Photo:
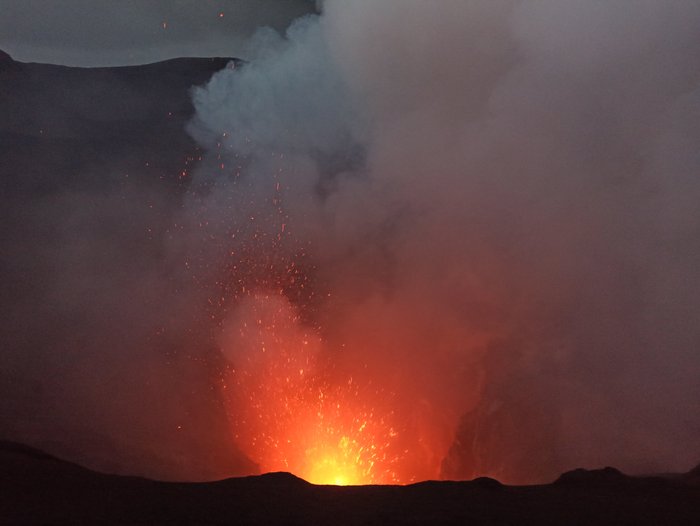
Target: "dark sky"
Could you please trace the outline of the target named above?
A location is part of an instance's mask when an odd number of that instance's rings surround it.
[[[3,0],[0,21],[0,47],[19,61],[51,63],[76,66],[99,66],[147,63],[182,56],[237,56],[243,53],[243,44],[257,27],[268,25],[283,30],[294,18],[314,10],[313,0],[201,0],[195,1],[171,0],[70,0],[59,2],[48,0]]]

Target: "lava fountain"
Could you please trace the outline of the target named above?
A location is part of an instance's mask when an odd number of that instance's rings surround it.
[[[323,342],[316,329],[304,327],[294,306],[282,294],[257,291],[241,301],[228,323],[221,343],[225,354],[236,364],[225,375],[222,386],[232,407],[231,421],[236,443],[257,463],[263,472],[289,471],[313,483],[324,484],[383,484],[408,482],[412,479],[406,475],[406,467],[412,460],[402,434],[405,430],[398,423],[398,414],[391,408],[394,395],[367,379],[361,379],[341,371],[324,355]]]
[[[338,484],[404,483],[440,477],[441,463],[454,440],[459,417],[475,403],[478,393],[475,364],[480,340],[473,328],[483,323],[466,323],[463,315],[478,294],[459,257],[439,239],[442,230],[403,199],[404,185],[391,182],[391,170],[379,175],[371,162],[373,130],[335,58],[328,51],[327,33],[318,17],[298,21],[284,38],[261,32],[258,52],[246,66],[217,72],[206,87],[193,90],[193,101],[198,114],[188,129],[208,154],[188,190],[196,247],[188,261],[199,283],[217,283],[209,300],[217,324],[218,344],[228,366],[220,382],[235,443],[263,472],[289,471],[312,482]],[[436,267],[434,254],[439,254],[444,272]],[[477,251],[469,245],[470,258]]]

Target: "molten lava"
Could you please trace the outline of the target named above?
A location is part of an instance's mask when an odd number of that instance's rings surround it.
[[[224,378],[223,386],[231,408],[230,415],[235,440],[241,449],[258,464],[262,472],[288,471],[313,483],[338,485],[408,483],[420,475],[425,452],[410,442],[415,439],[407,425],[397,425],[400,420],[393,406],[394,395],[367,379],[361,381],[338,370],[325,357],[321,339],[314,330],[303,326],[295,309],[282,294],[257,293],[241,301],[232,317],[228,320],[222,344],[223,351],[234,366]]]

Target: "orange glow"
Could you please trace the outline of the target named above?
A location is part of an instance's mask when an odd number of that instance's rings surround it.
[[[420,443],[420,435],[406,423],[410,418],[400,418],[395,407],[395,394],[376,384],[369,375],[361,381],[331,365],[338,360],[325,360],[327,351],[315,330],[304,327],[292,305],[280,294],[254,294],[241,302],[235,316],[227,322],[221,349],[234,366],[222,379],[223,390],[227,395],[234,438],[237,444],[259,467],[261,472],[288,471],[312,483],[344,485],[409,483],[421,478],[435,478],[439,472],[439,461],[426,461],[426,444]]]

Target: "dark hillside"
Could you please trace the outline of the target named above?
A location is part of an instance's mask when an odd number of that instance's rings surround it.
[[[558,483],[546,486],[503,486],[491,480],[477,480],[470,482],[428,482],[407,486],[364,486],[350,487],[314,486],[289,474],[279,473],[197,484],[155,482],[144,479],[97,474],[21,446],[5,443],[0,445],[0,519],[3,524],[72,523],[136,524],[461,524],[700,524],[700,490],[681,481],[629,477],[611,469],[565,476]]]

